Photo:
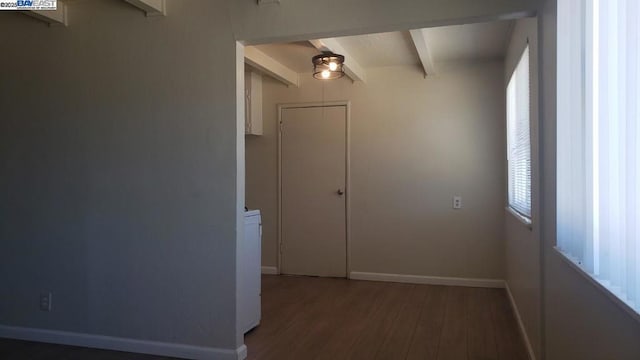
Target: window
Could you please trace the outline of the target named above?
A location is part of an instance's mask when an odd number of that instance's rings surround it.
[[[531,219],[531,157],[530,134],[529,71],[529,49],[527,45],[511,77],[507,87],[507,150],[508,172],[508,195],[509,207],[527,219]]]
[[[558,0],[558,72],[557,163],[557,249],[634,311],[640,314],[640,45],[640,0]]]

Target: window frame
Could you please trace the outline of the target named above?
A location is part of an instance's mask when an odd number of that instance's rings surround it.
[[[578,22],[579,32],[574,28],[564,29],[565,33],[559,31],[557,35],[558,46],[557,59],[556,100],[559,107],[565,98],[561,98],[562,90],[560,83],[577,74],[569,72],[561,77],[561,71],[566,70],[568,61],[576,59],[572,57],[560,58],[564,54],[559,51],[562,43],[566,45],[567,39],[574,40],[572,46],[578,46],[581,53],[579,66],[571,64],[575,71],[582,71],[580,81],[582,81],[580,98],[576,100],[581,103],[577,110],[582,118],[592,116],[593,106],[589,100],[594,95],[594,73],[588,70],[594,67],[593,57],[588,55],[594,52],[594,41],[589,35],[598,30],[600,25],[594,20],[593,5],[593,0],[587,0],[579,10]],[[640,322],[640,308],[635,308],[617,294],[607,280],[599,279],[587,265],[588,259],[579,259],[566,250],[562,248],[560,242],[559,229],[555,228],[555,245],[553,249],[557,256],[586,280],[633,319]],[[556,151],[556,190],[560,189],[558,184],[560,160],[558,156],[559,151]],[[581,133],[586,137],[594,136],[591,126],[585,126]],[[585,241],[584,244],[586,256],[593,256],[593,249],[586,249],[593,246]],[[556,191],[556,223],[559,223],[557,212],[560,211],[558,203],[560,194]],[[567,126],[568,122],[562,123],[558,120],[556,126],[556,134],[560,133],[560,126]],[[592,163],[584,164],[588,171],[593,171]],[[556,109],[556,118],[561,119],[561,110]],[[593,206],[592,199],[585,199],[589,207]],[[593,184],[586,180],[587,191],[593,191],[588,189]],[[561,17],[560,4],[559,0],[558,5],[558,16]],[[576,107],[576,103],[571,103],[565,106]],[[567,4],[562,5],[566,8],[572,6]],[[559,139],[555,138],[558,145]],[[562,42],[559,40],[562,35]]]
[[[512,70],[505,88],[506,133],[506,148],[507,170],[507,196],[505,209],[517,219],[530,229],[532,229],[533,205],[533,161],[532,126],[531,105],[532,107],[531,94],[531,67],[532,63],[531,52],[531,47],[527,38],[527,42],[519,53],[518,60]],[[511,201],[512,188],[511,153],[511,128],[517,124],[517,116],[512,126],[511,124],[511,102],[509,89],[517,74],[518,70],[526,54],[528,67],[527,66],[528,102],[527,126],[528,132],[528,152],[529,170],[528,189],[529,203],[528,214],[521,211]],[[516,86],[516,98],[517,96],[517,83]]]

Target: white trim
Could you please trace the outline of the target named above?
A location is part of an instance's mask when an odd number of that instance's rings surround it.
[[[530,230],[532,230],[532,220],[529,218],[521,214],[510,206],[508,206],[504,209],[512,215],[520,222],[526,227]]]
[[[124,1],[139,9],[145,12],[147,17],[152,16],[166,16],[166,7],[165,0],[126,0]]]
[[[509,286],[508,282],[505,281],[505,288],[510,302],[517,321],[522,335],[523,336],[529,357],[530,360],[536,360],[535,354],[523,321],[520,315],[520,313],[516,303]]]
[[[346,219],[345,217],[346,237],[346,265],[345,263],[346,271],[345,273],[348,278],[351,271],[352,262],[351,261],[351,194],[351,127],[351,108],[350,103],[348,100],[345,104],[346,108],[346,117],[345,132],[346,146],[345,153],[346,157],[345,164],[345,207],[346,207],[345,211]]]
[[[574,270],[581,275],[596,288],[601,291],[604,295],[615,303],[619,307],[631,316],[635,321],[640,322],[640,314],[636,310],[615,294],[606,286],[602,283],[579,264],[574,261],[571,257],[556,246],[553,247],[555,253]]]
[[[62,331],[10,326],[0,325],[0,338],[7,338],[67,345],[121,351],[191,359],[224,360],[242,360],[246,358],[247,350],[245,344],[236,349],[226,349],[171,343],[123,338],[100,335],[96,335]]]
[[[23,11],[24,14],[45,22],[50,26],[55,25],[59,25],[68,26],[67,5],[59,0],[57,3],[57,8],[54,10],[37,10]]]
[[[236,352],[236,357],[235,359],[239,360],[243,360],[247,358],[248,352],[247,346],[243,344],[243,345],[236,349],[235,354]]]
[[[429,47],[426,40],[424,29],[415,29],[409,31],[412,40],[423,68],[424,72],[424,77],[431,76],[437,74],[435,68]]]
[[[236,191],[235,198],[236,202],[235,233],[235,255],[236,259],[235,276],[235,302],[236,306],[235,317],[235,332],[236,344],[244,344],[244,332],[241,323],[243,307],[240,306],[243,288],[240,285],[243,274],[242,267],[247,265],[240,259],[245,255],[241,245],[245,243],[245,191],[246,187],[245,154],[245,88],[244,54],[245,46],[241,43],[236,41],[236,84],[235,88],[236,92],[236,139],[235,143],[236,147],[235,155],[236,159]]]
[[[299,86],[299,74],[256,48],[251,46],[246,46],[244,50],[244,62],[254,68],[274,78],[288,86],[291,85],[297,87]]]
[[[505,288],[505,281],[500,279],[461,278],[453,277],[424,276],[420,275],[391,274],[381,273],[359,272],[351,272],[349,278],[353,280],[358,280],[377,281],[434,285],[462,286],[469,287],[500,288]]]
[[[261,269],[261,273],[267,275],[279,275],[278,268],[275,266],[262,266]]]

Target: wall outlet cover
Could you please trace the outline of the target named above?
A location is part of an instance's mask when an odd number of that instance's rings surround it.
[[[40,310],[49,312],[51,309],[52,297],[52,293],[50,292],[40,293]]]
[[[453,199],[453,208],[456,209],[461,209],[462,207],[462,197],[460,196],[454,196]]]

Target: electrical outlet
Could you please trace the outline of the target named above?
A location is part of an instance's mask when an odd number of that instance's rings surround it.
[[[40,310],[43,311],[47,311],[47,312],[51,311],[52,299],[52,295],[51,291],[46,293],[41,293],[40,296]]]
[[[461,196],[454,196],[453,199],[453,209],[461,209],[462,207],[462,200]]]

